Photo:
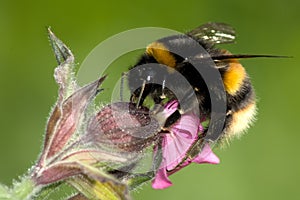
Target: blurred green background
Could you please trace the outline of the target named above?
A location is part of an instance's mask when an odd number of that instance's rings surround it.
[[[205,165],[191,165],[171,177],[174,184],[171,188],[161,191],[153,190],[149,184],[134,194],[135,200],[165,199],[246,199],[299,199],[300,166],[299,149],[300,131],[299,125],[300,101],[300,61],[300,0],[260,0],[242,1],[238,0],[176,1],[118,1],[112,0],[107,3],[89,0],[78,3],[71,1],[41,1],[35,0],[21,1],[0,0],[0,7],[0,150],[0,183],[11,184],[12,180],[25,172],[37,159],[43,139],[43,132],[48,114],[56,99],[57,88],[52,75],[56,62],[47,39],[45,27],[51,25],[53,30],[73,51],[79,64],[97,44],[110,36],[132,28],[149,26],[162,27],[183,31],[188,30],[209,21],[226,22],[235,27],[238,33],[237,44],[227,46],[232,53],[244,53],[284,55],[294,56],[288,59],[255,59],[242,61],[251,77],[259,99],[259,113],[257,122],[241,140],[235,140],[229,148],[216,150],[216,154],[220,157],[221,163],[215,166]],[[123,70],[133,63],[136,56],[123,63]],[[120,69],[110,76],[119,76]]]

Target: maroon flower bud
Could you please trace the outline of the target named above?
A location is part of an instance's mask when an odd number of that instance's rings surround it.
[[[116,151],[139,152],[156,142],[158,137],[158,134],[161,128],[157,120],[152,117],[148,109],[144,107],[136,108],[136,105],[131,103],[125,102],[118,102],[106,106],[102,109],[93,117],[91,119],[87,129],[87,133],[95,140],[97,144],[105,145],[112,148]]]

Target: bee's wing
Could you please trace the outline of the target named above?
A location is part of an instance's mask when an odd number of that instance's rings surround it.
[[[215,44],[230,43],[234,42],[236,36],[235,34],[235,30],[230,25],[223,23],[210,22],[205,24],[204,24],[197,28],[187,33],[187,35],[191,36],[196,39],[203,40],[203,41]]]

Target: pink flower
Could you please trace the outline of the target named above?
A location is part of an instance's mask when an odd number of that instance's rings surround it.
[[[193,162],[199,164],[203,163],[218,164],[219,160],[217,156],[213,153],[209,145],[210,144],[205,144],[201,152],[196,156],[192,158],[188,158],[184,161],[187,154],[192,145],[198,140],[198,133],[203,130],[202,126],[201,126],[199,117],[192,113],[186,113],[181,116],[180,120],[170,127],[167,133],[162,136],[162,142],[161,146],[162,160],[159,168],[156,173],[155,177],[152,183],[152,187],[155,189],[164,189],[172,185],[171,181],[169,180],[168,176],[178,171]],[[167,103],[165,107],[164,113],[166,117],[170,116],[174,112],[175,112],[178,106],[178,101],[172,101]],[[155,151],[157,154],[157,147]]]

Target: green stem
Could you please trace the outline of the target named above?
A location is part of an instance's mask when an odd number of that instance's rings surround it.
[[[28,200],[33,199],[33,198],[41,189],[41,187],[35,185],[33,181],[28,176],[24,176],[21,180],[21,181],[14,184],[14,186],[11,191],[11,195],[12,199],[17,200]]]
[[[4,199],[2,200],[7,199],[11,199],[11,197],[10,193],[9,188],[2,184],[0,184],[0,198],[1,200]]]

